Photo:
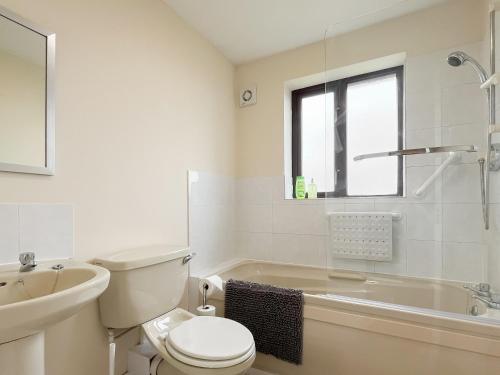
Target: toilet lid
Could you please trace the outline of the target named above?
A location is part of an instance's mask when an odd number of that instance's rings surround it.
[[[218,317],[197,316],[181,324],[170,331],[166,339],[171,346],[177,351],[190,357],[199,359],[215,361],[227,360],[240,357],[248,353],[254,344],[253,336],[249,330],[241,324],[235,321]]]

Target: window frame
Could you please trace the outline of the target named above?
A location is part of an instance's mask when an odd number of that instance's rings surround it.
[[[333,92],[336,103],[335,111],[334,136],[334,144],[339,143],[345,146],[341,152],[334,152],[336,175],[334,191],[326,192],[318,192],[318,198],[341,197],[402,197],[404,193],[404,170],[403,156],[399,156],[397,170],[398,175],[397,192],[393,194],[371,195],[347,195],[347,144],[346,140],[347,120],[347,88],[349,84],[395,74],[397,82],[398,107],[398,149],[403,149],[404,145],[404,65],[393,67],[349,77],[295,90],[291,94],[292,116],[292,165],[293,187],[293,197],[296,198],[295,191],[296,176],[301,176],[302,170],[301,145],[301,104],[303,98]]]

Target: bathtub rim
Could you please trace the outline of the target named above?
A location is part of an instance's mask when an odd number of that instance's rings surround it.
[[[500,340],[500,312],[487,310],[493,316],[470,316],[462,314],[396,304],[338,295],[327,296],[315,295],[304,293],[305,303],[324,308],[334,309],[366,316],[375,316],[407,323],[417,324],[436,329],[453,331],[495,340]],[[218,275],[237,267],[249,264],[262,264],[280,266],[290,266],[319,271],[325,270],[321,267],[252,259],[235,259],[205,272],[200,276],[191,276],[199,279],[213,275]],[[381,277],[396,278],[412,280],[430,280],[449,285],[456,286],[458,282],[438,279],[376,273],[375,275]],[[349,272],[371,275],[373,273],[353,271]],[[211,299],[222,300],[222,298],[212,296]]]

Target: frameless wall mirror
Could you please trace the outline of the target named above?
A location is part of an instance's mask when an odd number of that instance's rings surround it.
[[[54,142],[54,100],[53,89],[55,49],[55,34],[45,31],[5,9],[0,7],[0,166],[0,171],[42,174],[50,175],[54,174],[54,161],[55,157]]]

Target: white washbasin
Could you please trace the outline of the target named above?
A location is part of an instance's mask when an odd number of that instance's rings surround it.
[[[101,267],[82,262],[70,261],[52,261],[39,264],[33,271],[20,273],[18,265],[8,265],[0,267],[0,344],[28,336],[42,331],[49,326],[70,317],[77,312],[86,304],[98,298],[108,286],[110,276],[109,271]],[[57,264],[62,264],[63,268],[57,271],[50,268]]]

